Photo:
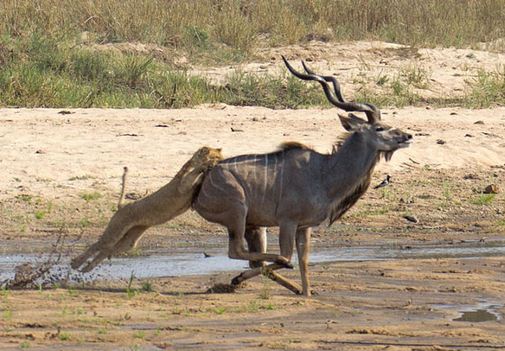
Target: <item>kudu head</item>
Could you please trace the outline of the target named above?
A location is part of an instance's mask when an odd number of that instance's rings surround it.
[[[412,135],[404,132],[397,128],[393,128],[381,122],[381,114],[379,109],[374,105],[370,103],[361,103],[345,101],[341,92],[340,85],[335,77],[318,75],[308,68],[303,60],[302,64],[306,73],[302,73],[295,70],[286,59],[283,55],[282,57],[285,64],[290,72],[295,76],[303,80],[312,80],[320,83],[329,102],[341,109],[347,112],[364,112],[368,120],[365,120],[352,113],[345,115],[338,114],[342,125],[348,132],[361,134],[366,142],[370,144],[379,154],[383,154],[388,162],[391,158],[393,153],[398,149],[408,147],[412,139]],[[329,83],[333,84],[334,95],[332,94]]]

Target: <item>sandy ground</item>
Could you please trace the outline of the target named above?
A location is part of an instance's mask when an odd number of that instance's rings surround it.
[[[228,350],[244,349],[257,350],[482,350],[505,349],[505,326],[503,321],[505,294],[505,267],[501,258],[403,260],[319,264],[311,267],[313,286],[320,294],[308,300],[296,296],[265,278],[256,278],[234,294],[209,294],[205,291],[216,282],[229,282],[230,272],[198,277],[171,277],[146,281],[134,281],[130,293],[126,293],[127,281],[108,281],[40,291],[0,291],[0,349],[75,350],[175,350],[187,349]],[[69,255],[73,255],[99,236],[115,208],[123,166],[131,169],[126,191],[139,197],[165,184],[200,145],[221,147],[225,156],[273,151],[281,142],[293,140],[307,144],[322,152],[329,152],[342,130],[334,109],[276,110],[252,107],[233,107],[219,104],[192,109],[170,110],[69,110],[67,115],[56,109],[0,109],[0,254],[19,252],[46,252],[60,231],[67,231],[72,242]],[[352,211],[331,228],[316,228],[313,239],[315,247],[356,246],[367,244],[408,246],[441,243],[453,245],[469,240],[501,243],[505,237],[505,201],[502,190],[505,179],[505,107],[475,111],[458,108],[434,109],[428,108],[383,109],[384,122],[414,134],[415,144],[396,153],[390,163],[381,163],[374,173],[374,185],[390,173],[392,185],[378,190],[370,189]],[[227,237],[222,228],[204,222],[192,211],[173,221],[149,231],[141,242],[139,255],[155,251],[169,254],[173,249],[217,247],[225,250]],[[433,55],[432,63],[455,62],[449,52],[473,63],[486,62],[485,69],[492,69],[491,63],[503,60],[499,54],[476,52],[476,59],[465,51],[420,49],[420,55]],[[483,322],[455,321],[463,310],[489,304],[499,320]],[[310,61],[317,67],[333,64],[343,50],[320,43],[320,56],[330,61]],[[352,67],[356,51],[366,57],[377,44],[357,43],[347,47],[350,58],[341,67]],[[443,74],[432,68],[434,79],[461,78],[448,63]],[[499,190],[497,195],[483,195],[484,188],[493,183]],[[465,79],[447,85],[456,95]],[[412,214],[420,220],[414,224],[403,217]],[[293,54],[303,58],[304,50],[294,47]],[[284,272],[290,277],[298,280],[298,271]],[[388,65],[394,66],[396,58],[387,55]],[[271,66],[267,52],[262,65]],[[464,71],[476,73],[477,65]]]
[[[188,278],[159,279],[153,283],[154,292],[140,292],[139,285],[133,285],[137,292],[129,294],[125,292],[125,284],[106,283],[81,289],[60,289],[40,291],[5,291],[1,297],[3,313],[0,331],[0,345],[4,351],[28,347],[39,350],[236,350],[461,350],[503,350],[505,346],[505,327],[502,316],[499,321],[471,322],[458,321],[459,312],[468,308],[476,308],[483,303],[495,305],[493,312],[504,316],[505,269],[502,259],[480,259],[452,259],[328,264],[311,267],[314,287],[319,291],[319,295],[311,299],[296,297],[265,279],[257,279],[235,294],[209,294],[204,291],[218,279],[224,279],[223,275]]]
[[[285,75],[285,69],[281,61],[282,54],[301,70],[298,60],[305,60],[313,70],[320,74],[331,74],[336,76],[342,84],[344,97],[351,97],[359,89],[365,88],[379,92],[385,90],[392,81],[399,79],[404,83],[410,81],[416,94],[424,98],[446,99],[464,96],[467,92],[468,85],[478,77],[479,72],[489,72],[502,71],[502,67],[505,63],[505,53],[487,51],[492,45],[480,44],[478,49],[433,48],[418,48],[392,43],[376,41],[360,41],[336,44],[313,41],[304,44],[285,47],[259,49],[256,53],[256,59],[248,63],[215,68],[201,67],[191,67],[190,72],[205,75],[215,82],[222,82],[223,78],[237,71],[253,73],[260,75],[268,74]]]
[[[248,153],[261,153],[275,150],[281,142],[295,140],[311,146],[321,152],[329,152],[337,138],[343,132],[335,110],[271,110],[264,108],[216,105],[193,109],[169,110],[118,110],[78,109],[65,116],[52,109],[0,109],[0,134],[2,141],[0,160],[1,169],[0,198],[5,199],[18,194],[23,189],[44,197],[61,197],[92,186],[97,182],[107,187],[116,188],[124,166],[128,166],[131,172],[131,188],[156,189],[171,177],[199,146],[205,145],[222,148],[225,157]],[[411,148],[397,152],[390,163],[381,163],[377,169],[379,173],[402,171],[404,169],[429,167],[439,169],[457,168],[482,169],[505,166],[505,107],[485,110],[405,108],[400,110],[383,109],[383,119],[386,123],[412,133],[416,142]]]

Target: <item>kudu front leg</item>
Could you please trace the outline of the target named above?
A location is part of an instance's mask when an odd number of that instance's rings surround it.
[[[229,240],[229,250],[228,254],[230,258],[252,261],[264,261],[273,262],[288,268],[293,268],[288,258],[286,258],[281,255],[258,252],[248,252],[245,247],[244,243],[246,230],[245,225],[246,210],[244,208],[244,214],[238,213],[235,216],[236,220],[232,225],[228,226]]]
[[[306,228],[302,229],[298,229],[296,235],[296,244],[298,256],[299,266],[301,277],[303,291],[303,295],[307,297],[311,296],[310,283],[308,269],[308,267],[310,248],[311,228]]]

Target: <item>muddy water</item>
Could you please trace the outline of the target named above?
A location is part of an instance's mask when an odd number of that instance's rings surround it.
[[[482,300],[477,303],[478,304],[472,305],[441,304],[432,306],[436,309],[453,311],[458,317],[452,319],[453,321],[470,322],[474,322],[501,321],[503,317],[499,311],[504,306],[501,302]]]
[[[454,320],[454,321],[477,322],[493,321],[497,321],[501,319],[501,316],[491,310],[482,309],[478,309],[474,311],[468,311],[462,312],[462,316],[455,319]]]
[[[146,256],[115,258],[99,266],[91,273],[78,275],[68,270],[68,261],[64,261],[58,266],[54,268],[59,275],[64,274],[86,281],[101,279],[127,279],[133,275],[138,278],[152,278],[172,276],[199,275],[219,272],[243,270],[247,267],[247,262],[229,259],[223,250],[207,251],[210,257],[205,257],[202,250],[197,252],[159,253]],[[361,261],[457,257],[474,258],[489,256],[505,256],[505,242],[494,242],[488,243],[473,242],[469,243],[447,246],[438,245],[401,247],[395,246],[377,246],[343,247],[328,249],[315,249],[311,256],[311,263],[350,261]],[[0,255],[0,281],[13,277],[14,267],[25,262],[35,263],[41,261],[44,257],[27,254]]]

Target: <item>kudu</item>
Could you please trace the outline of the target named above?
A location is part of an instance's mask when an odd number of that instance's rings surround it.
[[[308,272],[308,258],[310,247],[311,228],[327,221],[331,224],[351,208],[369,187],[373,169],[383,155],[388,162],[395,150],[407,147],[412,140],[412,135],[382,123],[379,108],[369,103],[346,102],[341,93],[339,84],[334,77],[317,75],[302,62],[306,73],[297,72],[283,56],[284,62],[291,73],[301,79],[319,82],[327,98],[333,105],[345,111],[363,112],[367,116],[365,120],[351,113],[346,116],[339,114],[340,122],[348,133],[332,154],[322,154],[297,143],[285,143],[279,151],[272,153],[243,155],[224,160],[209,171],[193,204],[195,210],[205,219],[226,226],[229,234],[229,258],[249,260],[252,267],[257,267],[236,277],[232,282],[236,284],[266,271],[272,277],[274,269],[286,267],[292,268],[290,262],[296,242],[302,285],[302,291],[293,283],[282,278],[281,283],[293,290],[306,296],[311,294]],[[280,255],[266,253],[266,227],[279,226]],[[274,263],[262,268],[263,261]],[[329,82],[333,85],[334,96],[331,91]],[[246,251],[245,240],[249,246]]]

